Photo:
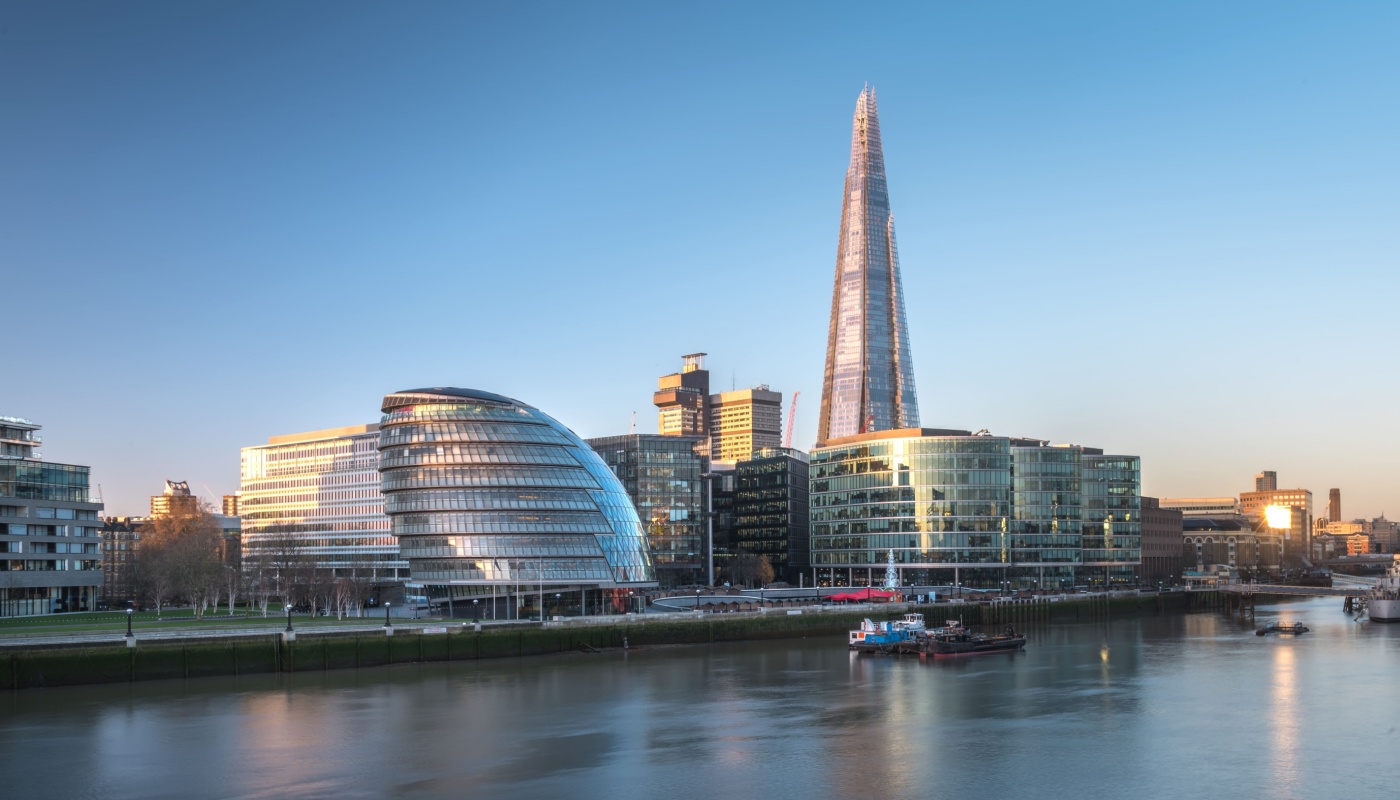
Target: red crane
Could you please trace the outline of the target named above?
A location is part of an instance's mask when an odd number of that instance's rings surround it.
[[[784,448],[791,448],[792,444],[793,431],[798,402],[798,398],[800,394],[800,390],[793,393],[788,417],[787,426],[784,437]]]

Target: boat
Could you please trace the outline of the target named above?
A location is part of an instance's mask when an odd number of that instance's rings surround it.
[[[851,650],[863,652],[894,653],[916,651],[911,649],[911,644],[926,633],[926,628],[922,613],[905,614],[901,620],[876,623],[867,618],[862,623],[860,628],[849,632],[848,645]]]
[[[984,634],[971,632],[956,621],[949,621],[945,627],[931,632],[919,640],[920,652],[938,657],[970,655],[999,652],[1018,651],[1024,648],[1027,642],[1025,635],[1017,633],[1010,625],[1003,634]]]
[[[1366,593],[1366,609],[1371,622],[1400,622],[1400,559],[1392,562],[1386,572]]]
[[[1263,636],[1269,633],[1296,635],[1308,632],[1310,630],[1300,622],[1290,622],[1276,621],[1256,631],[1256,636]]]

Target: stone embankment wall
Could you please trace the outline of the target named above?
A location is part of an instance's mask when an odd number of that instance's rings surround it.
[[[792,614],[780,613],[661,617],[616,624],[545,627],[530,625],[487,627],[480,632],[454,626],[445,634],[396,627],[396,634],[319,632],[285,643],[279,634],[238,638],[143,642],[130,649],[119,639],[108,644],[0,651],[0,686],[13,690],[40,687],[280,672],[303,672],[437,661],[466,661],[621,648],[625,642],[631,647],[843,635],[866,619],[896,619],[907,610],[921,611],[932,626],[959,617],[969,626],[1016,624],[1030,626],[1222,607],[1214,591],[1132,597],[1093,596],[1047,602],[930,605],[875,611]]]

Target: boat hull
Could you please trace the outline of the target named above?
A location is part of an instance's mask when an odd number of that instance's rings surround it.
[[[1370,621],[1385,623],[1400,622],[1400,600],[1370,598],[1367,602],[1367,613]]]
[[[951,657],[1003,652],[1012,652],[1022,650],[1026,644],[1026,637],[1017,635],[994,637],[978,641],[945,642],[937,641],[928,642],[926,652],[936,657]]]

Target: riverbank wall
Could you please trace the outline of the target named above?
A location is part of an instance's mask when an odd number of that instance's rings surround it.
[[[652,646],[843,635],[866,619],[894,619],[913,610],[922,613],[932,626],[946,619],[960,619],[969,626],[1010,624],[1031,627],[1044,624],[1102,621],[1115,618],[1225,608],[1219,593],[1202,591],[1133,596],[1085,596],[1053,601],[1018,601],[927,605],[796,614],[781,610],[759,613],[639,618],[614,624],[485,626],[480,632],[468,627],[397,629],[395,634],[325,631],[284,641],[281,634],[140,642],[129,649],[121,639],[107,643],[0,651],[0,686],[12,690],[46,687],[279,672],[304,672],[438,661],[468,661]]]

